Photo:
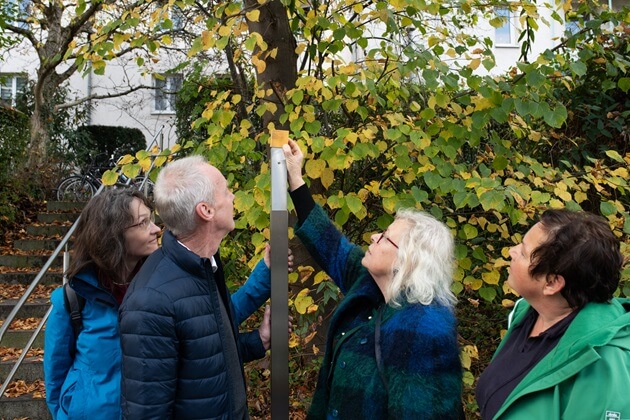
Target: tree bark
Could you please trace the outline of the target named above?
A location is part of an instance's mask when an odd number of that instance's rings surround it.
[[[284,112],[285,91],[294,88],[297,80],[297,61],[298,57],[295,51],[297,43],[289,25],[286,7],[279,1],[275,0],[268,2],[261,6],[256,0],[245,0],[245,11],[258,9],[260,13],[258,22],[248,21],[249,33],[259,33],[268,47],[267,51],[271,51],[277,48],[277,53],[275,58],[270,55],[265,56],[265,52],[255,49],[254,54],[265,60],[266,66],[265,71],[257,73],[258,87],[272,93],[264,96],[263,101],[275,103],[278,107],[274,113],[266,112],[263,116],[263,127],[268,127],[269,123],[273,122],[276,128],[286,129],[290,123],[280,124],[279,118]]]

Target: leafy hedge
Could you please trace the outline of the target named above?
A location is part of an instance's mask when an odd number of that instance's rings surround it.
[[[12,108],[0,106],[0,147],[0,236],[3,236],[7,225],[15,220],[16,215],[19,210],[17,203],[20,203],[20,188],[16,188],[16,183],[20,183],[20,178],[14,175],[20,168],[26,157],[26,151],[29,138],[29,130],[28,117],[24,114]]]
[[[104,168],[112,155],[116,158],[126,154],[133,153],[146,147],[146,139],[142,131],[137,128],[133,128],[117,126],[111,126],[92,125],[88,126],[81,126],[76,131],[76,135],[68,139],[69,146],[75,154],[79,166],[84,167],[93,163]]]

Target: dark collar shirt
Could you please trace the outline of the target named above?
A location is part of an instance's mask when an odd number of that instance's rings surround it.
[[[495,356],[490,364],[480,376],[476,390],[476,396],[480,411],[483,419],[492,419],[501,407],[509,395],[520,382],[533,368],[540,361],[555,348],[564,333],[579,311],[575,311],[536,337],[529,337],[533,327],[538,317],[538,313],[531,307],[522,322],[514,327],[500,351]]]

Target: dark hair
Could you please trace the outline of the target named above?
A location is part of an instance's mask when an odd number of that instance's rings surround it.
[[[606,302],[610,300],[620,281],[620,272],[624,262],[620,249],[620,243],[613,233],[605,218],[585,212],[573,212],[562,208],[562,210],[547,210],[542,214],[540,222],[547,235],[547,240],[532,252],[532,264],[528,272],[533,276],[560,274],[565,280],[565,285],[561,293],[572,308],[580,308],[589,302]]]
[[[108,290],[112,290],[112,282],[126,282],[134,267],[128,267],[126,259],[127,252],[124,234],[125,228],[135,223],[134,216],[131,212],[131,203],[136,198],[140,199],[147,207],[152,208],[150,203],[143,193],[134,188],[110,188],[91,198],[82,211],[74,237],[73,251],[70,264],[66,274],[67,278],[71,278],[86,268],[91,266],[95,271],[101,285]]]

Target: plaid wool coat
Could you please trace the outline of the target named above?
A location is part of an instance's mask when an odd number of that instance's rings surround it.
[[[308,419],[457,419],[460,413],[462,375],[457,338],[455,317],[451,309],[440,305],[405,304],[396,308],[385,304],[383,296],[374,280],[361,264],[365,251],[349,242],[331,222],[321,207],[316,205],[296,227],[296,233],[319,264],[340,288],[344,296],[330,322],[324,359],[319,374],[318,383],[308,415]],[[380,343],[385,384],[378,371],[375,355],[375,314],[382,307],[382,314]]]

